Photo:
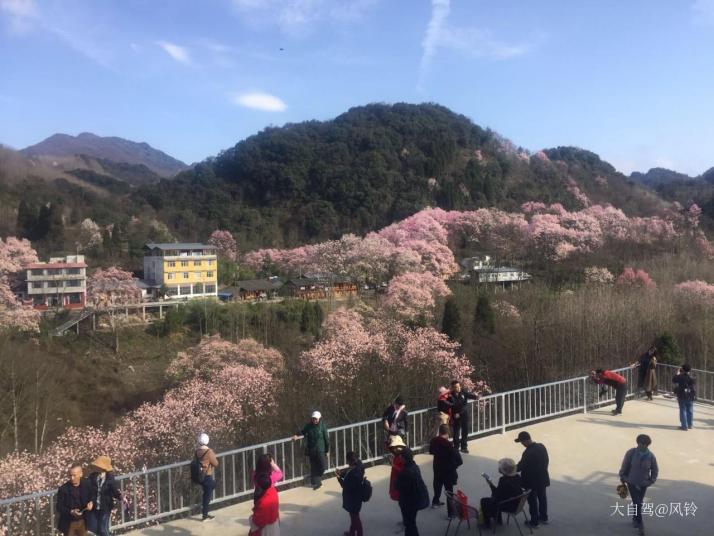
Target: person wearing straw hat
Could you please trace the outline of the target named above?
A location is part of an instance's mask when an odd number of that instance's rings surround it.
[[[322,477],[328,465],[327,458],[330,449],[329,434],[327,428],[322,419],[322,414],[318,411],[313,411],[311,415],[311,420],[296,435],[292,436],[292,440],[294,441],[304,437],[306,440],[305,455],[309,458],[310,468],[311,483],[313,490],[319,489],[322,485]]]
[[[121,500],[122,496],[114,474],[115,470],[110,457],[106,456],[99,456],[91,462],[87,471],[91,490],[91,497],[94,507],[87,515],[87,522],[88,528],[99,536],[110,536],[109,528],[111,512],[115,505],[115,500]]]
[[[199,445],[195,451],[195,456],[199,461],[205,475],[201,483],[203,489],[202,502],[202,521],[212,520],[214,516],[208,514],[209,506],[216,484],[214,476],[215,468],[218,468],[219,463],[214,451],[208,446],[210,438],[206,433],[200,433],[198,440]]]
[[[516,501],[511,501],[501,505],[505,501],[520,496],[523,492],[521,479],[517,472],[517,467],[515,461],[509,458],[504,458],[498,461],[498,472],[502,475],[498,482],[498,486],[494,485],[490,477],[487,473],[482,473],[492,491],[491,497],[485,497],[481,498],[480,503],[484,518],[484,523],[486,527],[491,528],[491,520],[498,518],[498,523],[502,523],[500,512],[514,512],[517,506]]]

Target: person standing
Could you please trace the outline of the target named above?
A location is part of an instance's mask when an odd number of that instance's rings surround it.
[[[521,482],[524,488],[532,490],[528,497],[529,510],[531,518],[529,525],[536,528],[540,523],[547,524],[549,520],[548,515],[546,489],[550,484],[548,468],[549,460],[547,449],[543,444],[532,441],[530,434],[526,431],[521,431],[514,441],[522,444],[525,448],[520,461],[517,465],[517,469],[521,474]]]
[[[451,413],[453,424],[453,443],[455,448],[460,448],[461,452],[468,453],[468,439],[470,419],[469,416],[468,400],[477,400],[478,396],[463,389],[458,379],[451,382],[451,390],[448,400],[451,405]]]
[[[203,491],[202,498],[202,522],[214,518],[214,516],[208,514],[209,506],[216,484],[214,475],[219,463],[214,451],[208,446],[209,442],[209,436],[205,433],[201,433],[198,439],[199,445],[195,451],[195,456],[201,466],[204,476],[201,485]]]
[[[275,484],[283,478],[283,473],[270,454],[266,453],[258,458],[253,476],[254,492],[254,504],[253,513],[249,520],[250,524],[249,536],[279,536],[280,532],[279,521],[279,499]]]
[[[91,498],[91,487],[89,481],[82,477],[83,473],[81,465],[73,464],[69,470],[69,480],[58,489],[56,501],[56,505],[58,516],[58,530],[65,536],[87,536],[87,529],[84,517],[85,513],[93,509],[93,504]]]
[[[421,475],[420,469],[415,463],[412,451],[407,448],[400,454],[404,461],[404,467],[397,477],[395,485],[399,493],[399,503],[405,530],[405,536],[419,536],[416,520],[418,511],[427,508],[429,505],[428,491]]]
[[[337,479],[342,488],[343,508],[349,513],[350,519],[350,526],[343,536],[363,536],[363,529],[360,517],[360,513],[363,501],[362,492],[363,481],[365,477],[365,473],[363,465],[361,461],[354,452],[351,451],[346,454],[346,460],[349,466],[341,471],[337,472]]]
[[[297,440],[304,437],[306,441],[305,455],[309,458],[310,467],[311,483],[313,490],[319,489],[322,485],[322,476],[327,468],[327,454],[329,454],[330,447],[328,430],[322,419],[320,411],[314,411],[311,415],[311,419],[298,434],[292,436],[292,440]]]
[[[638,360],[629,366],[633,368],[638,368],[638,389],[644,390],[648,400],[653,400],[653,393],[657,388],[657,378],[656,371],[657,363],[656,352],[657,350],[655,346],[651,346]]]
[[[115,500],[121,500],[122,496],[114,474],[115,469],[113,468],[111,458],[107,456],[98,456],[90,465],[88,478],[91,488],[91,496],[94,508],[87,515],[87,521],[90,528],[99,536],[110,536],[109,523],[110,525],[111,512],[115,505]]]
[[[444,424],[449,425],[451,420],[452,405],[450,401],[450,390],[443,386],[439,388],[439,395],[437,403],[437,407],[439,419],[439,424],[442,425]]]
[[[621,415],[627,393],[627,380],[621,375],[609,370],[597,369],[595,371],[591,371],[590,377],[593,382],[600,385],[606,385],[615,389],[616,393],[616,408],[612,411],[612,415]],[[603,387],[600,393],[601,397],[606,392],[605,388]]]
[[[433,484],[434,494],[432,500],[432,508],[442,507],[444,503],[440,502],[442,487],[447,491],[453,493],[454,487],[457,484],[458,476],[457,468],[463,464],[462,459],[457,449],[454,447],[449,439],[449,428],[448,424],[442,424],[439,428],[439,435],[435,437],[430,441],[429,452],[433,457]],[[447,513],[450,518],[457,514],[451,510],[451,503],[447,500]]]
[[[655,455],[648,449],[652,442],[650,437],[645,434],[639,434],[636,439],[637,446],[628,450],[625,455],[619,473],[620,481],[627,485],[635,510],[635,514],[632,520],[633,527],[638,528],[641,535],[645,533],[642,518],[642,506],[647,488],[656,482],[658,475],[658,467]]]
[[[398,396],[390,406],[386,408],[382,418],[383,427],[385,431],[385,444],[389,447],[392,436],[399,436],[406,441],[408,429],[408,415],[406,410],[406,406],[402,397]]]
[[[690,376],[691,369],[690,365],[685,363],[678,370],[677,374],[673,377],[674,391],[677,397],[679,407],[680,425],[680,429],[685,430],[691,429],[693,425],[693,403],[696,397],[696,392],[695,387],[696,379]]]

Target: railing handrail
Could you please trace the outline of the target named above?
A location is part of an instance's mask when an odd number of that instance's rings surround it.
[[[587,389],[589,376],[583,375],[568,379],[540,384],[483,396],[473,403],[481,403],[480,412],[471,416],[471,437],[494,432],[505,432],[507,428],[549,418],[554,418],[578,411],[588,411],[589,407],[610,403],[613,397],[602,398],[596,391]],[[303,478],[305,474],[296,472],[294,464],[295,448],[291,446],[291,438],[287,437],[225,451],[217,454],[227,472],[232,468],[232,493],[228,492],[224,479],[222,496],[217,501],[236,499],[247,495],[245,462],[252,456],[254,461],[257,452],[267,452],[270,448],[281,449],[284,459],[287,460],[285,450],[291,450],[292,476],[286,478],[282,485],[293,483]],[[367,432],[367,444],[363,445],[360,435],[360,448],[367,447],[369,461],[379,460],[381,456],[378,452],[381,418],[374,418],[369,420],[329,428],[329,432],[335,439],[335,466],[339,466],[348,444],[354,448],[356,442],[353,437],[349,442],[346,437]],[[149,474],[157,480],[167,477],[170,485],[173,470],[188,467],[190,460],[181,461],[118,475],[117,480],[122,485],[133,486],[136,495],[136,480],[143,479],[147,497],[149,494]],[[436,408],[432,406],[408,412],[415,431],[410,430],[409,435],[414,439],[413,448],[421,448],[428,440],[430,423],[424,418]],[[169,498],[169,509],[155,514],[138,515],[135,503],[133,520],[123,520],[117,527],[124,528],[186,512],[190,505],[173,505]],[[55,489],[0,500],[0,516],[3,508],[9,513],[12,505],[32,501],[37,505],[39,500],[54,496]],[[628,366],[610,370],[622,373],[628,378],[628,387],[633,385],[633,367]],[[242,460],[242,476],[240,490],[236,489],[236,457]],[[699,369],[691,371],[710,377],[714,381],[714,373]],[[677,366],[660,363],[663,371],[670,369],[677,370]],[[593,393],[597,396],[596,402],[591,401]],[[671,390],[662,385],[660,390]]]

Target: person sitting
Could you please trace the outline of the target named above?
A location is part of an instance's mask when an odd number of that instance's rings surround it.
[[[481,498],[480,503],[484,518],[485,527],[491,527],[491,520],[498,518],[498,522],[502,524],[501,512],[515,512],[518,505],[515,498],[523,494],[521,479],[517,472],[515,461],[509,458],[504,458],[498,461],[498,470],[501,475],[497,487],[486,473],[482,474],[491,488],[492,492],[491,497],[487,497]]]

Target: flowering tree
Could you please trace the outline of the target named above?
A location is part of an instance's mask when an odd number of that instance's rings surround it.
[[[24,279],[24,268],[30,264],[38,262],[37,254],[28,240],[9,237],[5,240],[0,238],[0,330],[16,330],[24,332],[39,332],[39,313],[30,306],[23,305],[16,297],[15,291],[19,291]]]
[[[81,222],[79,232],[76,243],[77,249],[80,251],[96,247],[102,244],[102,236],[101,229],[91,218],[87,218]]]
[[[384,303],[385,308],[398,317],[413,322],[421,322],[433,320],[435,310],[438,300],[447,297],[451,292],[442,279],[435,276],[429,272],[419,273],[409,272],[393,278],[388,285],[387,294]]]
[[[656,285],[647,272],[641,269],[634,270],[632,267],[626,266],[621,275],[616,279],[616,284],[622,286],[650,288],[655,288]]]
[[[614,282],[614,276],[607,268],[594,266],[591,266],[584,269],[585,283],[600,285],[606,285]]]
[[[714,306],[714,285],[713,285],[701,280],[690,280],[675,285],[674,289],[675,295],[681,298],[701,305],[710,306]]]
[[[207,243],[214,246],[217,248],[219,257],[231,262],[236,262],[238,258],[238,250],[236,241],[231,233],[226,230],[214,230]]]
[[[115,352],[119,352],[118,322],[117,309],[122,306],[140,303],[142,298],[141,291],[137,285],[137,281],[131,273],[113,266],[104,270],[99,268],[89,279],[87,285],[88,303],[97,310],[107,313],[114,336]]]
[[[517,307],[509,302],[504,300],[500,300],[493,303],[492,307],[495,313],[503,318],[517,321],[521,319],[521,314]]]

